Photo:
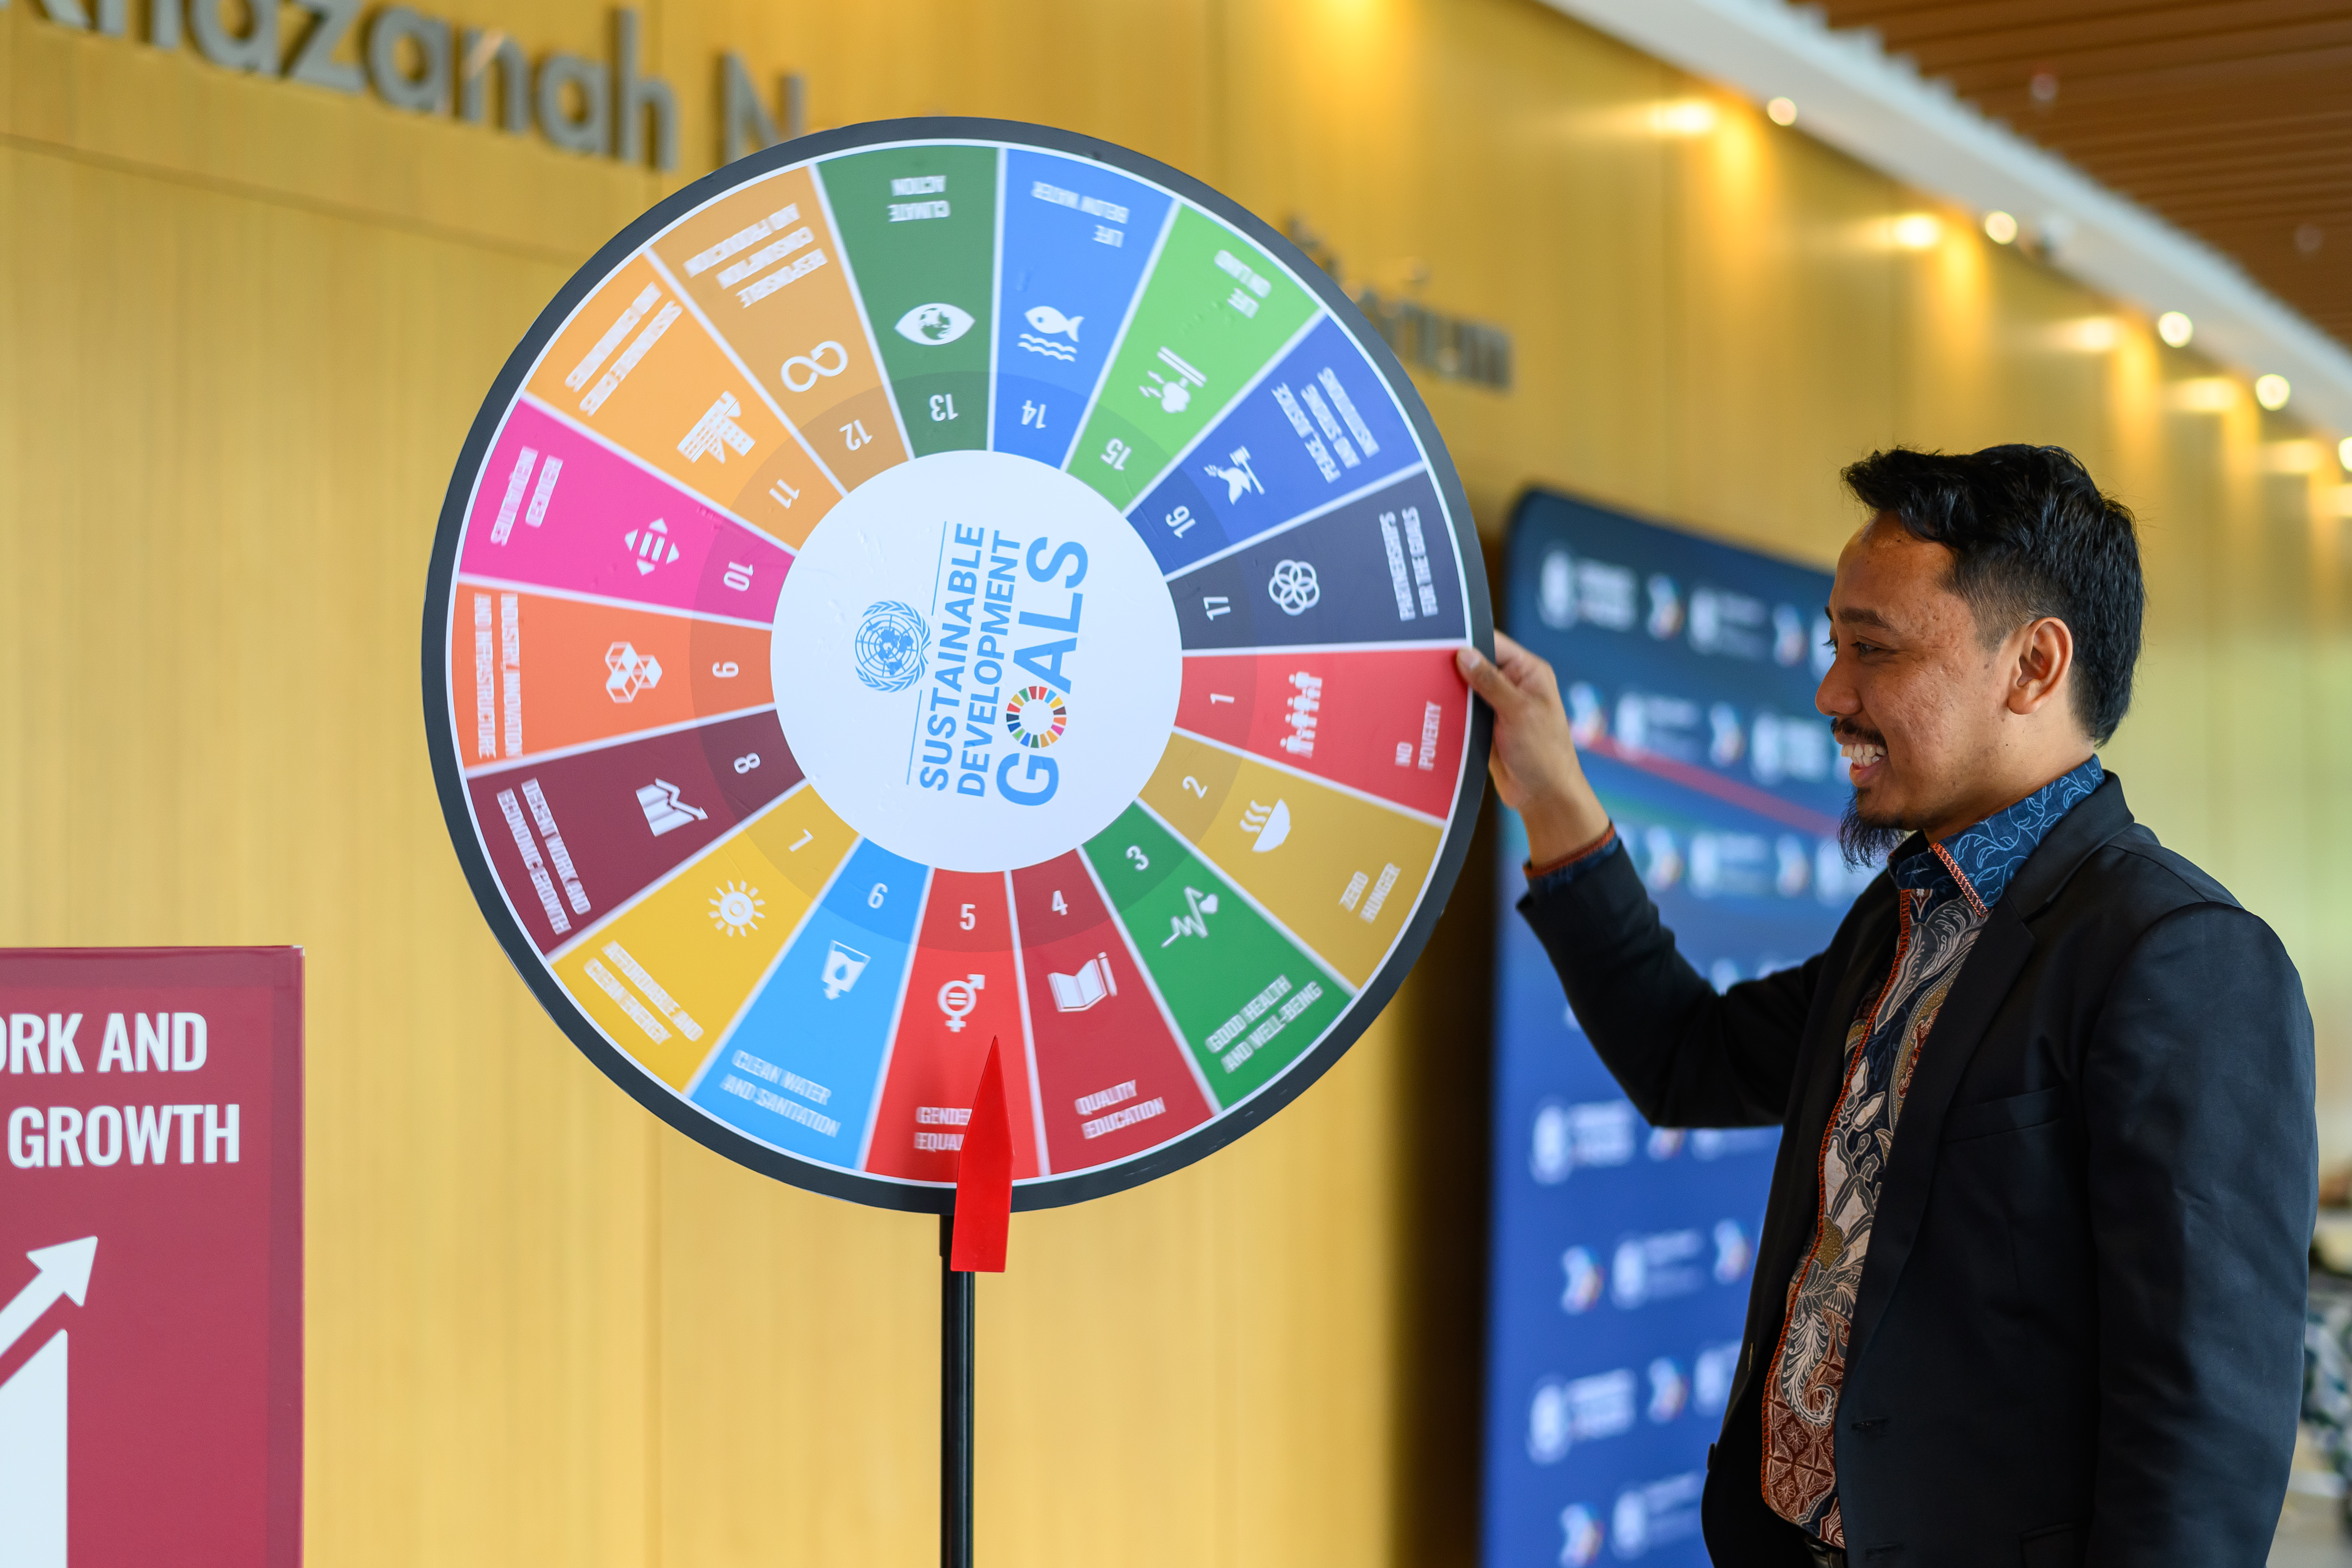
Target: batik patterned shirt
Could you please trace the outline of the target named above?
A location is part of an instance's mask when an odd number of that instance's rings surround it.
[[[1785,1326],[1764,1388],[1762,1491],[1772,1510],[1832,1545],[1844,1545],[1834,1466],[1834,1424],[1855,1305],[1885,1171],[1917,1056],[1990,910],[2053,825],[2097,787],[2104,772],[2095,756],[2024,799],[1958,834],[1898,858],[1888,869],[1897,889],[1898,939],[1889,978],[1852,1022],[1844,1045],[1844,1081],[1820,1152],[1820,1205],[1815,1243],[1790,1285]]]

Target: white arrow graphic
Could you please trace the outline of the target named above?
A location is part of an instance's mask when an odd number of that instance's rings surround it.
[[[84,1303],[99,1239],[91,1237],[29,1251],[26,1256],[37,1266],[39,1273],[0,1310],[0,1354],[4,1354],[61,1295],[79,1306]]]

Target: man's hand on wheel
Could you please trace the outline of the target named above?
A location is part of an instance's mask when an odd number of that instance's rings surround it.
[[[1530,863],[1539,867],[1561,859],[1603,837],[1610,820],[1581,770],[1555,673],[1549,664],[1497,631],[1496,637],[1496,658],[1490,662],[1472,647],[1457,650],[1457,668],[1475,692],[1490,705],[1496,715],[1490,768],[1500,799],[1522,816],[1528,833]]]

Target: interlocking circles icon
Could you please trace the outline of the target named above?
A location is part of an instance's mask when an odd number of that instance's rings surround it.
[[[1311,563],[1286,559],[1277,563],[1268,584],[1268,593],[1274,603],[1287,615],[1295,616],[1314,606],[1319,600],[1320,591],[1316,571]]]
[[[929,639],[929,626],[919,613],[901,601],[877,601],[866,609],[855,634],[854,646],[856,672],[862,683],[878,692],[900,691],[922,678]]]
[[[807,355],[794,355],[785,360],[781,366],[781,376],[788,389],[795,393],[804,392],[814,386],[819,379],[837,375],[846,368],[848,358],[846,351],[839,342],[828,340],[814,346]],[[824,363],[829,350],[835,362],[829,366]],[[806,379],[803,379],[797,367],[804,367]]]

